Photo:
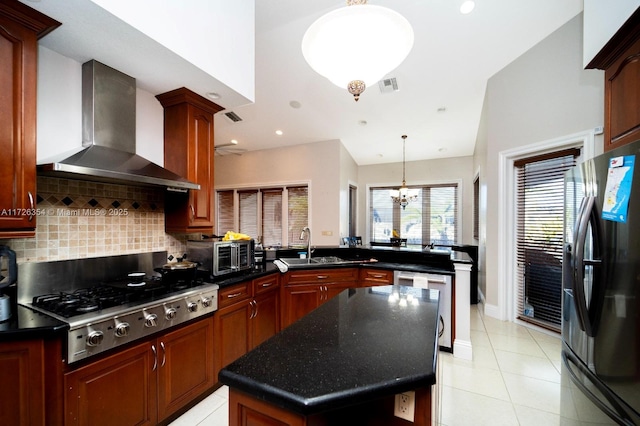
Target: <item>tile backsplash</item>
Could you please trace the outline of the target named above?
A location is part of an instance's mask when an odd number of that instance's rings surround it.
[[[167,250],[169,254],[180,256],[185,251],[187,238],[194,236],[187,234],[166,234],[164,218],[164,190],[159,188],[137,187],[39,176],[37,182],[37,206],[38,212],[35,238],[10,239],[0,240],[0,244],[8,246],[15,251],[19,263],[62,260]]]

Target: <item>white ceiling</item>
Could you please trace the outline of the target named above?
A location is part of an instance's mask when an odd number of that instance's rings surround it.
[[[415,160],[473,155],[487,79],[583,10],[583,0],[476,0],[476,9],[469,16],[458,13],[461,0],[369,0],[370,4],[392,8],[407,18],[413,26],[415,37],[414,47],[406,60],[386,77],[397,78],[399,92],[382,94],[377,86],[367,88],[357,104],[349,93],[314,72],[304,61],[300,46],[304,33],[314,20],[329,11],[346,5],[343,0],[256,0],[255,103],[246,105],[242,97],[230,90],[220,89],[222,98],[215,102],[239,115],[244,121],[232,124],[222,113],[216,115],[216,144],[225,144],[235,138],[240,148],[254,150],[330,140],[341,140],[358,165],[398,162],[402,160],[402,134],[407,134],[406,151],[408,160]],[[220,83],[211,76],[126,25],[89,0],[20,0],[64,23],[40,41],[42,45],[80,62],[96,59],[136,78],[139,87],[154,94],[185,86],[198,93],[204,94]],[[299,108],[290,107],[292,100],[300,104]],[[282,137],[275,134],[277,129],[282,130]]]
[[[220,113],[216,118],[216,144],[222,144],[236,138],[239,147],[252,150],[339,139],[359,165],[402,161],[402,134],[407,134],[406,151],[409,160],[473,155],[487,79],[583,10],[583,0],[476,0],[476,7],[470,15],[459,14],[460,0],[369,0],[369,3],[395,9],[411,22],[415,35],[415,44],[407,59],[386,77],[397,78],[399,92],[382,94],[378,87],[369,87],[356,103],[349,93],[314,72],[305,62],[300,47],[304,33],[314,20],[329,11],[345,5],[342,0],[256,0],[256,86],[255,103],[232,109],[244,120],[233,124]],[[302,105],[297,109],[290,106],[292,100]],[[282,137],[275,134],[277,129],[282,130]]]

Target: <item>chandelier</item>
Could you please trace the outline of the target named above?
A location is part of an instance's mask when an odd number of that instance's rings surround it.
[[[405,173],[405,147],[407,135],[402,135],[403,143],[403,161],[402,165],[403,169],[402,184],[400,188],[396,190],[390,190],[390,195],[394,203],[398,204],[402,207],[403,211],[409,203],[416,201],[418,197],[418,192],[414,189],[410,189],[406,186]]]
[[[346,0],[347,6],[330,12],[317,19],[307,30],[302,41],[302,51],[305,59],[314,71],[328,79],[339,87],[347,88],[357,102],[367,86],[373,85],[402,63],[409,53],[414,43],[414,35],[412,27],[402,15],[388,8],[367,4],[367,0]]]

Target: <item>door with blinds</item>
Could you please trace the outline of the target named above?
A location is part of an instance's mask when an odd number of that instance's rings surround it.
[[[565,172],[575,165],[580,153],[580,149],[571,149],[514,161],[517,177],[517,225],[516,236],[517,258],[517,303],[516,310],[518,319],[560,332],[561,321],[562,268],[564,181]]]

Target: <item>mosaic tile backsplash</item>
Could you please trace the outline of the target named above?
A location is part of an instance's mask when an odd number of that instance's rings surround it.
[[[39,214],[37,218],[36,237],[32,238],[0,240],[0,244],[8,246],[15,251],[19,262],[51,261],[136,253],[166,250],[170,255],[179,256],[185,252],[187,239],[194,236],[187,234],[166,234],[164,218],[164,189],[100,183],[39,176],[37,182],[37,207]]]

